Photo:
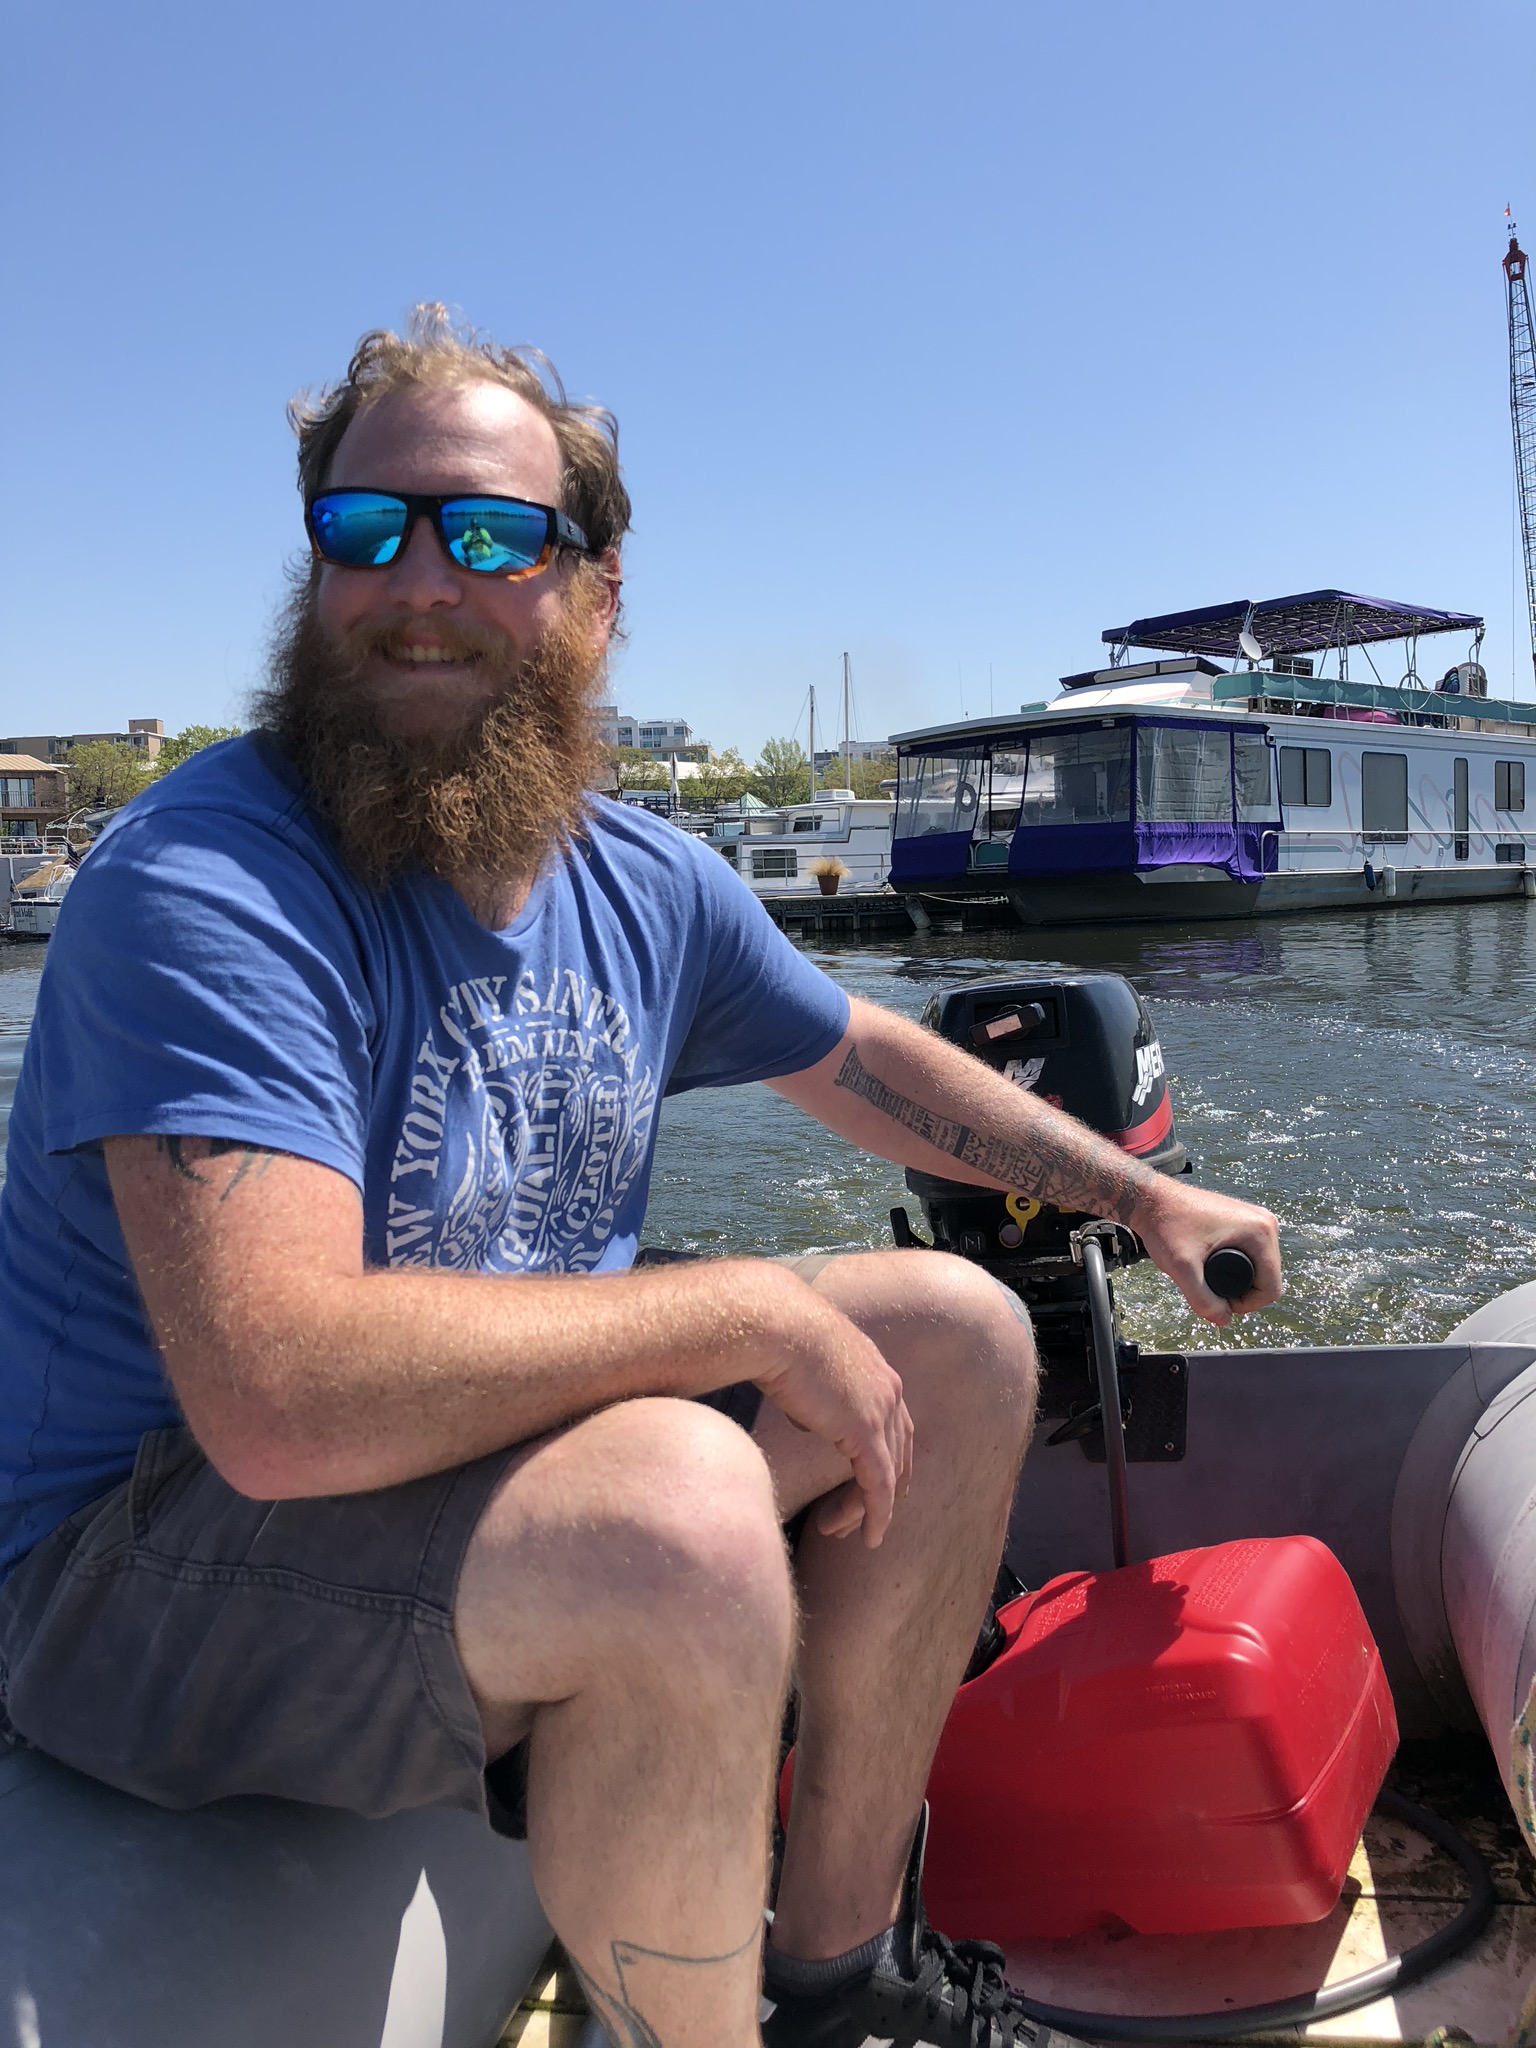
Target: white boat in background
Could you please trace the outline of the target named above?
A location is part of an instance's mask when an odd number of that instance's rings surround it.
[[[13,937],[45,939],[51,936],[64,898],[73,880],[77,863],[66,853],[57,853],[12,884],[7,930]]]
[[[859,798],[846,783],[850,773],[848,746],[852,732],[850,657],[844,652],[842,676],[845,786],[816,789],[816,698],[814,686],[808,692],[809,718],[810,791],[808,801],[769,809],[753,796],[722,808],[711,821],[693,826],[737,871],[757,895],[765,899],[803,898],[808,895],[866,896],[889,893],[890,859],[896,807],[895,797]]]
[[[0,935],[20,939],[46,939],[52,936],[63,900],[86,853],[121,805],[83,807],[62,823],[50,826],[40,842],[41,855],[31,859],[19,875],[13,861],[7,863],[9,871],[0,880],[7,893],[0,900],[5,906]]]
[[[769,810],[724,809],[703,835],[761,898],[800,896],[817,892],[826,862],[840,867],[835,894],[846,895],[887,892],[895,805],[894,799],[860,799],[848,788],[821,789],[810,801]]]

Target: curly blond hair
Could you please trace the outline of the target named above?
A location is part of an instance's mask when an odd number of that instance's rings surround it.
[[[631,522],[631,503],[619,469],[617,420],[605,407],[570,400],[553,365],[537,349],[505,347],[456,320],[445,305],[434,302],[413,306],[404,336],[385,329],[371,330],[360,338],[343,379],[313,396],[305,392],[289,402],[286,414],[298,438],[298,484],[306,501],[324,486],[342,436],[358,413],[394,391],[409,385],[441,385],[477,379],[501,383],[514,391],[551,423],[563,457],[562,508],[581,526],[595,552],[618,548]]]

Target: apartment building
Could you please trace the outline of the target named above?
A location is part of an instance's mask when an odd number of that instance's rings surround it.
[[[67,813],[66,779],[61,769],[36,756],[13,749],[0,749],[0,843],[40,839],[49,825],[63,820]]]
[[[603,742],[608,746],[630,748],[663,759],[675,754],[679,759],[708,760],[712,751],[707,743],[695,740],[690,726],[681,718],[635,719],[614,705],[599,706],[598,714]]]
[[[133,747],[146,762],[157,758],[165,741],[164,721],[157,719],[130,719],[126,731],[80,733],[69,735],[37,735],[0,738],[0,756],[27,755],[46,764],[60,762],[71,748],[83,744],[102,741]],[[0,761],[0,772],[10,772],[9,763]]]
[[[895,760],[895,749],[889,740],[855,740],[848,744],[848,760],[859,762]],[[837,744],[817,749],[816,766],[818,774],[826,773],[834,764],[840,764],[844,757],[843,745]]]

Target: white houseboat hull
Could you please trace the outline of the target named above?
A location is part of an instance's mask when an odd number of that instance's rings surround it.
[[[1217,869],[1195,874],[1159,872],[1109,877],[1036,879],[1009,887],[1008,896],[1021,923],[1028,925],[1202,921],[1339,909],[1370,912],[1424,905],[1536,895],[1536,869],[1524,867],[1442,870],[1383,865],[1368,881],[1362,869],[1279,873],[1254,883],[1236,882]]]

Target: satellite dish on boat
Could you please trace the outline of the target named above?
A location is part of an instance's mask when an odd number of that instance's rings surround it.
[[[1242,656],[1250,662],[1257,663],[1262,659],[1263,651],[1257,639],[1251,632],[1244,630],[1238,635],[1238,649]]]

